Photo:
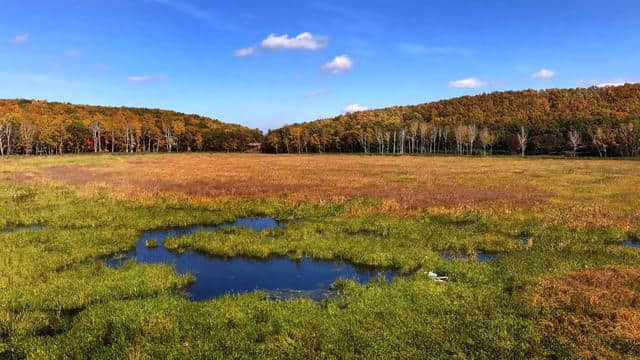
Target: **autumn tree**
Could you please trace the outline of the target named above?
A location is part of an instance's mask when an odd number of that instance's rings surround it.
[[[621,151],[624,156],[630,156],[632,157],[637,155],[638,147],[640,144],[640,127],[636,123],[636,121],[628,121],[620,124],[617,130],[618,144],[620,145]]]
[[[471,125],[467,126],[468,130],[467,129],[468,141],[468,154],[471,155],[473,154],[474,145],[477,138],[478,134],[477,126],[474,124],[475,125]]]
[[[486,155],[487,148],[502,152],[513,151],[523,155],[528,151],[538,153],[557,153],[566,147],[568,134],[573,130],[581,134],[594,134],[587,129],[601,128],[607,135],[585,149],[594,153],[606,154],[626,155],[639,153],[635,135],[640,125],[637,120],[640,115],[640,85],[628,84],[620,87],[577,89],[558,89],[497,92],[473,96],[468,96],[412,106],[399,106],[338,116],[331,118],[285,126],[271,131],[275,136],[270,138],[273,144],[264,147],[264,151],[295,152],[298,144],[302,144],[301,151],[329,152],[370,151],[376,149],[378,153],[420,153],[424,152],[445,153],[453,150],[457,153],[473,154],[476,150],[478,140]],[[327,134],[326,143],[319,140],[319,133]],[[297,146],[291,149],[292,142]]]
[[[478,139],[483,149],[483,152],[486,157],[486,153],[487,147],[492,147],[495,141],[495,137],[491,131],[486,127],[481,130],[479,134]]]
[[[20,139],[22,146],[24,150],[24,154],[28,155],[32,153],[34,145],[35,140],[39,129],[33,115],[26,115],[23,119],[19,126],[20,132]]]
[[[186,129],[184,121],[177,119],[172,122],[171,127],[171,132],[170,130],[172,141],[174,141],[176,148],[177,151],[180,151],[180,145],[184,135],[186,131]]]
[[[607,149],[609,145],[611,137],[611,133],[605,130],[601,127],[597,127],[591,135],[592,143],[596,149],[600,157],[607,157]]]
[[[196,150],[201,151],[243,151],[249,142],[262,142],[262,134],[260,130],[247,128],[239,125],[226,124],[214,119],[153,109],[114,108],[78,105],[29,100],[0,100],[0,155],[13,153],[15,148],[26,154],[49,154],[71,152],[99,152],[104,150],[130,152],[167,150],[188,151]],[[308,139],[302,139],[303,143]]]
[[[80,153],[83,148],[85,141],[89,135],[89,130],[82,122],[78,120],[73,120],[66,128],[66,130],[69,135],[69,140],[75,153]]]
[[[580,135],[577,130],[576,130],[571,129],[568,133],[569,144],[571,145],[572,151],[573,156],[575,157],[577,152],[578,146],[580,145],[581,141]]]

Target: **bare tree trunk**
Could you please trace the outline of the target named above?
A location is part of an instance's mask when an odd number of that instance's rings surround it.
[[[360,142],[365,154],[369,153],[368,152],[368,144],[366,134],[364,130],[363,129],[360,133]]]
[[[393,141],[394,139],[393,144],[393,154],[396,154],[396,142],[397,134],[397,130],[394,130]]]
[[[521,156],[524,157],[528,139],[528,135],[526,134],[524,126],[521,126],[521,131],[519,135],[518,133],[518,140],[520,145],[521,151]]]
[[[29,121],[26,122],[21,125],[21,135],[25,148],[25,154],[29,156],[32,152],[34,144],[34,138],[36,134],[37,130],[37,126],[33,123]],[[36,150],[37,152],[37,147]]]
[[[7,141],[7,155],[11,155],[11,139],[12,127],[11,123],[7,125],[5,129],[5,134]]]
[[[6,125],[0,125],[0,156],[4,156],[4,144],[3,144],[4,128],[5,126],[9,126],[9,124],[4,124]]]
[[[469,127],[468,125],[469,148],[468,155],[472,155],[473,153],[474,144],[476,140],[478,133],[476,125],[470,125]]]
[[[165,135],[165,139],[167,146],[167,151],[170,152],[172,151],[172,134],[170,126],[166,126],[164,130]]]
[[[580,138],[578,131],[572,130],[568,133],[569,140],[572,146],[573,156],[574,157],[576,157],[577,149],[581,141]]]
[[[95,121],[92,125],[92,133],[94,149],[94,153],[97,153],[98,151],[99,144],[100,130],[100,125],[96,122]]]

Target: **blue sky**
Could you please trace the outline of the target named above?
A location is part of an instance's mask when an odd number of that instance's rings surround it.
[[[263,129],[340,114],[346,110],[419,103],[457,96],[509,89],[592,86],[605,83],[640,82],[640,0],[597,0],[500,0],[490,1],[420,0],[315,1],[285,0],[257,1],[151,0],[19,0],[0,0],[0,98],[28,98],[101,105],[121,105],[169,109],[208,116]]]

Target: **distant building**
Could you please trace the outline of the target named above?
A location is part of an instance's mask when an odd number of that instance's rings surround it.
[[[247,148],[246,152],[261,152],[261,143],[251,143],[247,145]]]

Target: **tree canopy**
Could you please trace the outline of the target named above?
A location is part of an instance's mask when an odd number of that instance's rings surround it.
[[[53,154],[91,152],[116,152],[201,151],[246,151],[250,143],[262,141],[263,133],[259,130],[233,124],[227,124],[215,119],[205,117],[155,109],[92,106],[53,102],[20,99],[18,100],[0,100],[0,154]]]
[[[267,132],[263,146],[263,151],[277,153],[330,152],[401,153],[445,153],[474,154],[492,152],[498,153],[595,155],[606,156],[637,156],[640,152],[640,84],[627,84],[619,87],[510,91],[468,96],[411,106],[400,106],[345,114],[332,118],[290,125]]]

